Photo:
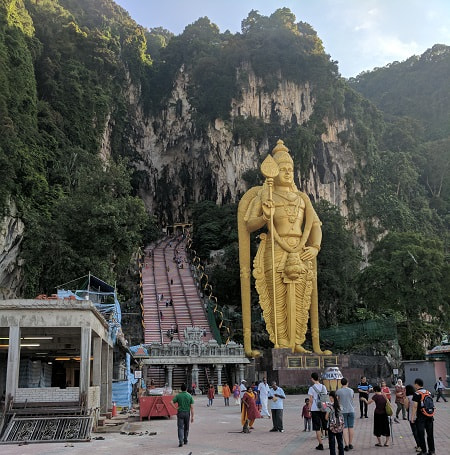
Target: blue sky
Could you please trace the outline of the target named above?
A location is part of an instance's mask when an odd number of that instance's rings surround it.
[[[140,24],[148,28],[161,26],[177,34],[181,33],[185,26],[195,21],[200,17],[206,16],[224,32],[227,29],[234,33],[240,31],[240,23],[253,8],[264,15],[269,15],[278,8],[287,7],[296,15],[297,20],[309,23],[316,31],[324,43],[325,49],[332,59],[338,61],[341,74],[346,77],[356,76],[362,71],[372,69],[394,61],[401,61],[413,55],[421,54],[436,43],[450,45],[450,0],[444,0],[267,0],[114,0],[120,5]]]

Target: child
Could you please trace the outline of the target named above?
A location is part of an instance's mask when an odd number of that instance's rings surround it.
[[[311,431],[311,423],[312,417],[310,408],[309,403],[309,398],[305,398],[305,404],[303,407],[302,412],[302,416],[304,419],[304,432],[309,431]]]

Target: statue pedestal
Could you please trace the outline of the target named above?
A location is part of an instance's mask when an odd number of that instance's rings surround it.
[[[264,353],[267,360],[266,367],[268,371],[273,370],[273,377],[269,374],[270,380],[276,380],[280,386],[309,386],[311,383],[311,373],[316,372],[321,376],[328,367],[338,367],[344,377],[348,379],[350,386],[354,386],[359,383],[361,376],[365,375],[372,380],[384,377],[386,379],[390,379],[391,373],[384,357],[378,356],[373,357],[356,355],[332,355],[304,354],[292,353],[291,349],[285,348],[268,350]]]

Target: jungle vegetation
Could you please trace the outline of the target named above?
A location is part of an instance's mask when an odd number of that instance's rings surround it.
[[[132,131],[124,88],[130,81],[141,87],[141,102],[146,114],[160,113],[170,94],[175,76],[183,66],[191,75],[187,89],[198,138],[216,117],[227,121],[236,143],[273,143],[281,136],[292,151],[302,177],[307,175],[324,127],[324,119],[347,119],[353,127],[338,139],[352,149],[359,165],[346,176],[348,219],[343,219],[337,208],[318,200],[315,205],[324,226],[324,241],[319,259],[322,327],[345,323],[352,318],[393,318],[398,324],[404,358],[418,357],[449,328],[448,235],[450,222],[448,77],[449,51],[445,46],[435,47],[422,57],[363,74],[353,81],[345,81],[311,25],[298,21],[288,8],[281,8],[266,17],[253,10],[242,22],[241,33],[222,32],[206,17],[200,18],[177,36],[161,27],[147,30],[135,23],[128,14],[111,0],[0,0],[0,214],[6,214],[12,199],[27,230],[21,246],[25,267],[25,297],[54,292],[55,285],[83,275],[89,270],[107,280],[122,282],[129,273],[130,259],[139,247],[157,237],[158,213],[147,213],[136,192],[142,175],[133,165],[138,160],[131,144]],[[206,259],[212,250],[224,249],[223,263],[209,266],[218,301],[227,306],[239,341],[239,280],[235,205],[217,206],[204,195],[205,201],[192,206],[195,248]],[[303,125],[295,118],[283,126],[274,110],[270,123],[264,124],[257,118],[230,117],[230,99],[238,96],[249,66],[264,82],[264,90],[272,91],[282,78],[299,84],[310,83],[315,102],[313,116]],[[373,250],[364,269],[350,227],[362,222]],[[259,176],[247,172],[249,186],[257,183]],[[111,129],[110,143],[103,144],[104,129]],[[353,191],[356,180],[361,184],[361,192]],[[423,87],[416,93],[407,87]],[[261,337],[255,345],[268,343]]]

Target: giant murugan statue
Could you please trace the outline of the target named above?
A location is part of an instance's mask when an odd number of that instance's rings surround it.
[[[254,187],[247,191],[240,201],[238,211],[239,249],[244,345],[246,355],[250,357],[258,356],[259,352],[252,349],[251,340],[250,271],[250,233],[266,226],[269,233],[260,234],[260,244],[253,265],[253,276],[270,339],[276,348],[291,348],[292,352],[303,353],[309,352],[303,346],[306,336],[308,322],[310,318],[313,352],[320,354],[331,354],[320,349],[316,257],[320,249],[322,236],[321,223],[307,195],[298,190],[294,182],[294,172],[293,161],[283,141],[279,140],[276,146],[261,165],[261,170],[266,179],[263,186]]]

